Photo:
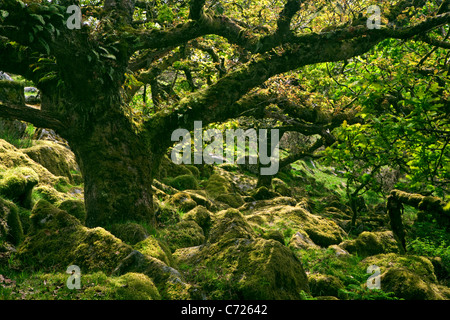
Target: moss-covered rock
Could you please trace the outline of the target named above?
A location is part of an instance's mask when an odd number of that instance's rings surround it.
[[[197,203],[192,199],[190,195],[184,192],[181,192],[177,193],[171,197],[168,203],[172,206],[184,212],[186,212],[196,207]]]
[[[213,224],[211,228],[209,233],[209,237],[208,241],[212,243],[225,240],[232,239],[242,238],[249,239],[255,239],[255,234],[253,230],[242,214],[238,210],[234,209],[229,209],[220,212],[214,217]]]
[[[195,221],[191,220],[184,220],[174,225],[170,226],[163,230],[161,235],[162,239],[166,242],[172,252],[173,252],[177,249],[181,248],[202,245],[205,241],[205,237],[202,229]]]
[[[309,287],[313,296],[333,296],[337,297],[340,289],[344,289],[344,285],[340,279],[334,276],[316,273],[308,274],[308,281]]]
[[[375,255],[383,253],[395,253],[399,252],[398,244],[394,237],[392,231],[376,232],[371,232],[365,231],[360,234],[357,238],[353,240],[349,240],[342,242],[339,246],[350,253],[357,253],[359,256],[364,257]]]
[[[44,200],[39,200],[32,210],[30,231],[26,238],[18,250],[18,256],[26,265],[33,266],[39,266],[40,269],[59,268],[63,269],[70,265],[78,265],[83,271],[102,271],[106,273],[111,272],[119,263],[123,259],[132,251],[132,248],[102,228],[98,228],[88,229],[81,224],[78,219],[59,209]]]
[[[42,166],[34,161],[27,155],[22,152],[18,149],[4,140],[0,139],[0,170],[4,170],[11,169],[18,167],[25,167],[33,170],[38,175],[40,184],[48,184],[50,185],[56,183],[57,179],[52,173]]]
[[[73,183],[72,171],[79,171],[79,169],[75,159],[75,156],[71,150],[59,144],[49,141],[39,141],[33,147],[21,150],[24,154],[28,155],[31,159],[40,164],[56,176],[63,176],[68,178]]]
[[[96,286],[89,288],[87,294],[91,291],[95,291],[103,294],[114,300],[160,300],[161,298],[159,292],[151,278],[141,273],[136,273],[130,272],[118,277],[112,277],[108,278],[106,284],[102,286]]]
[[[137,243],[146,239],[148,235],[144,227],[137,223],[131,222],[122,223],[114,224],[107,229],[112,233],[112,234],[126,243],[133,245]]]
[[[288,184],[282,180],[278,178],[273,178],[272,180],[272,184],[273,190],[283,196],[291,197],[292,195],[292,191]]]
[[[408,300],[430,300],[443,299],[436,287],[425,281],[417,274],[406,269],[400,268],[389,268],[381,277],[381,288],[386,292],[394,292],[396,296]]]
[[[220,195],[215,198],[216,200],[221,202],[233,208],[237,208],[244,204],[243,198],[238,194],[230,193],[226,194],[224,194]]]
[[[366,258],[360,262],[361,267],[365,269],[370,265],[375,265],[380,268],[381,276],[381,289],[386,292],[394,292],[397,297],[405,299],[420,300],[440,300],[449,298],[449,292],[448,287],[442,286],[438,284],[433,265],[429,259],[421,256],[409,255],[403,255],[392,253],[380,254]]]
[[[198,183],[196,178],[191,174],[185,174],[187,175],[182,175],[172,178],[168,178],[164,180],[164,182],[173,187],[177,189],[182,191],[184,190],[191,189],[193,190],[198,189]]]
[[[207,184],[205,188],[205,189],[210,196],[215,199],[217,197],[225,194],[229,194],[233,192],[231,184],[227,179],[220,175],[216,173],[209,177]]]
[[[207,193],[203,190],[185,190],[184,192],[188,194],[197,204],[203,206],[209,210],[213,210],[215,207],[213,203],[209,198],[208,200]]]
[[[262,186],[258,188],[253,192],[252,191],[251,196],[256,200],[266,200],[274,198],[281,196],[280,194],[271,190],[264,186]]]
[[[301,299],[300,290],[309,291],[306,275],[301,264],[292,252],[276,240],[233,238],[206,245],[198,248],[177,250],[174,255],[178,264],[188,266],[186,277],[191,276],[195,278],[207,297],[213,299],[250,299],[261,300],[284,299]]]
[[[66,212],[75,217],[84,225],[86,218],[86,212],[84,202],[85,201],[70,199],[64,201],[58,205],[58,208]]]
[[[345,257],[350,255],[351,254],[347,251],[343,249],[337,245],[330,245],[328,248],[328,249],[333,251],[337,257]]]
[[[380,254],[368,257],[361,261],[360,264],[365,269],[370,265],[376,265],[380,268],[380,272],[383,273],[388,269],[393,267],[396,268],[405,268],[419,275],[421,278],[426,279],[431,282],[436,282],[436,276],[434,273],[434,269],[433,265],[429,259],[425,257],[421,256],[409,255],[402,255],[394,253],[389,253],[385,254]]]
[[[166,156],[164,156],[161,160],[159,170],[156,171],[155,176],[156,179],[161,180],[168,177],[171,178],[176,177],[182,175],[192,175],[192,173],[184,164],[180,164],[178,165],[174,163]]]
[[[238,208],[242,212],[254,213],[252,212],[254,212],[265,207],[268,207],[282,205],[294,206],[297,204],[297,200],[293,198],[289,197],[278,197],[273,199],[267,200],[259,200],[257,201],[252,198],[251,197],[251,201],[246,202],[245,204]]]
[[[124,259],[121,262],[113,272],[114,275],[122,275],[130,272],[141,273],[146,275],[152,279],[161,295],[162,299],[176,300],[187,299],[191,299],[191,292],[192,286],[186,283],[182,275],[175,269],[166,265],[165,263],[158,259],[144,254],[136,250],[134,250]]]
[[[203,206],[199,205],[185,214],[182,219],[188,221],[188,220],[192,220],[196,222],[202,229],[205,234],[209,233],[210,228],[212,224],[212,213]]]
[[[194,165],[190,165],[186,164],[185,166],[192,174],[193,175],[197,178],[199,178],[201,173],[200,174],[200,170],[195,166]]]
[[[158,240],[151,235],[144,240],[135,244],[133,247],[136,251],[137,250],[143,254],[149,256],[156,258],[160,260],[170,267],[175,267],[175,265],[170,248],[164,243]]]
[[[19,217],[19,210],[15,204],[0,197],[0,243],[8,242],[14,245],[19,245],[22,240],[24,235],[23,232],[21,221]]]
[[[268,240],[272,239],[277,241],[284,245],[285,243],[285,241],[283,233],[279,230],[267,229],[269,230],[265,230],[261,235],[262,238]]]
[[[41,185],[39,186],[38,186],[33,189],[33,193],[35,193],[37,197],[55,205],[63,202],[69,198],[68,195],[57,190],[53,187],[48,185]]]
[[[33,188],[39,183],[39,178],[36,172],[32,169],[25,167],[16,167],[18,168],[11,169],[4,172],[0,172],[0,195],[11,200],[18,202],[23,206],[27,208],[31,208],[31,196]]]
[[[297,231],[292,237],[289,243],[289,247],[293,248],[294,249],[319,249],[320,247],[313,242],[309,237],[307,233],[303,231]]]
[[[333,244],[339,244],[346,235],[345,231],[334,222],[328,219],[312,214],[303,208],[284,205],[277,205],[275,206],[268,206],[252,211],[246,216],[248,220],[263,226],[272,225],[278,225],[290,228],[294,230],[302,230],[307,233],[310,239],[316,244],[323,247],[326,247]]]

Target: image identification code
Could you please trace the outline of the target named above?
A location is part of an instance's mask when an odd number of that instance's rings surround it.
[[[214,316],[215,313],[225,313],[229,315],[267,315],[267,305],[246,305],[240,304],[226,305],[224,309],[214,307],[198,306],[192,306],[191,304],[187,304],[189,305],[181,308],[181,315],[207,315],[210,317]]]

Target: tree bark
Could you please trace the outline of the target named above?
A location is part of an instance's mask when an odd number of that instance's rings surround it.
[[[155,154],[147,140],[142,138],[135,130],[126,117],[120,113],[113,116],[109,114],[99,119],[89,125],[89,131],[77,137],[69,137],[68,141],[77,158],[84,180],[85,202],[87,214],[86,225],[90,227],[100,226],[105,227],[112,224],[128,221],[143,222],[155,226],[152,192],[152,186],[153,174],[160,164],[160,156]]]

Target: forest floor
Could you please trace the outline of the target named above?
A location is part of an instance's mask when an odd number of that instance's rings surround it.
[[[390,227],[384,198],[377,194],[368,192],[363,195],[355,226],[351,226],[352,212],[347,204],[346,179],[332,168],[323,167],[319,162],[306,159],[300,160],[279,172],[272,182],[271,188],[256,188],[257,175],[251,172],[252,168],[227,164],[215,166],[175,165],[166,157],[154,184],[157,227],[126,221],[101,228],[87,228],[84,224],[86,217],[83,201],[83,181],[73,154],[63,143],[49,139],[31,142],[26,148],[19,149],[4,140],[0,141],[0,299],[218,299],[338,299],[342,300],[393,299],[450,300],[450,236],[424,214],[406,206],[403,218],[407,234],[407,254],[401,253]]]

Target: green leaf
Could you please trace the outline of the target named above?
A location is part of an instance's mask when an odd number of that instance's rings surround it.
[[[39,15],[35,14],[31,14],[29,15],[39,21],[42,25],[45,25],[45,21],[43,17]]]
[[[46,41],[41,38],[38,39],[38,40],[41,45],[43,46],[46,51],[46,54],[49,55],[50,53],[50,48]]]

